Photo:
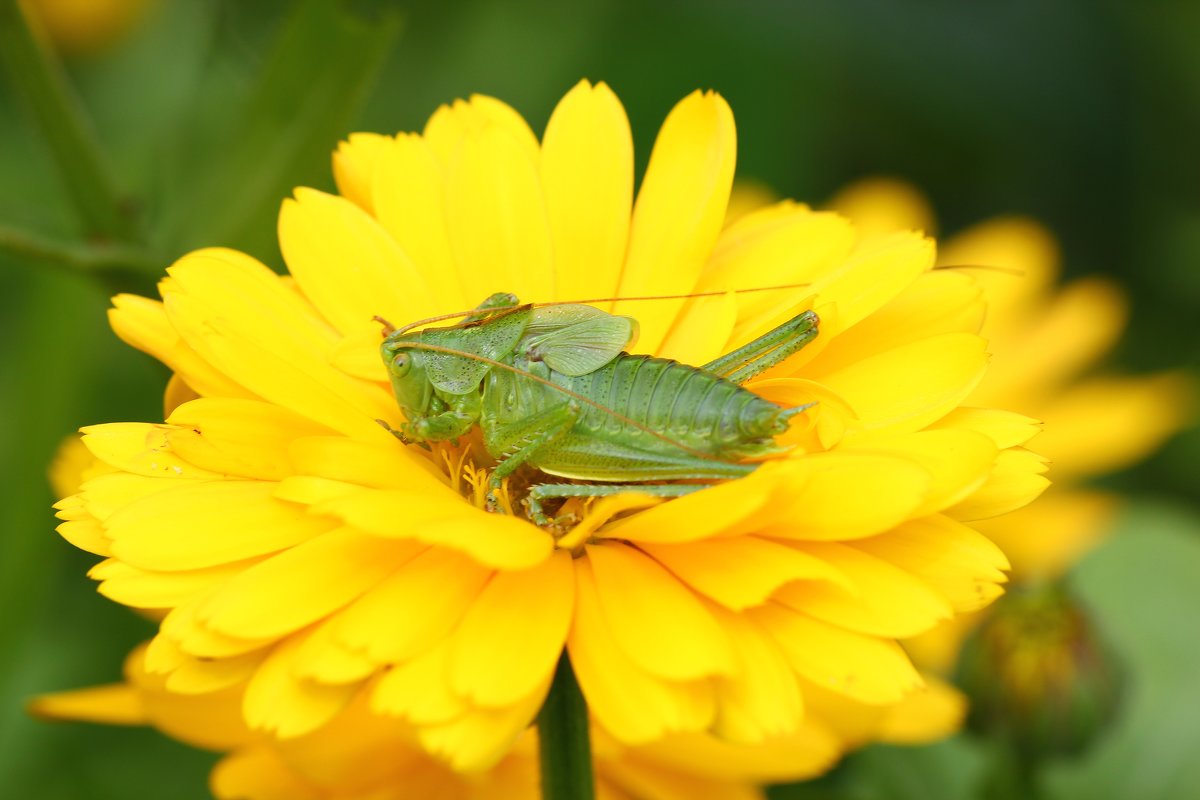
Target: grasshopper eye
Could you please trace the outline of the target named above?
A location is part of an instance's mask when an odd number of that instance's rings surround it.
[[[392,374],[398,377],[402,377],[408,373],[411,367],[411,358],[409,354],[405,352],[400,352],[392,359]]]

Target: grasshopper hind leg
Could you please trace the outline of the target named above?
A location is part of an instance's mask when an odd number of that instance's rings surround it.
[[[544,527],[550,526],[553,522],[544,512],[542,501],[554,498],[589,497],[600,497],[626,493],[640,493],[663,497],[678,497],[708,488],[707,484],[535,484],[529,488],[525,501],[529,518],[534,524]]]
[[[819,318],[811,309],[796,316],[781,325],[746,344],[702,366],[702,370],[717,375],[740,385],[778,364],[801,349],[818,335]]]

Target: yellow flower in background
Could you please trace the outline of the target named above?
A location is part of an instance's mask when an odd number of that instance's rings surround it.
[[[146,14],[153,0],[19,0],[33,29],[62,52],[73,54],[84,54],[99,51],[126,35]]]
[[[278,235],[290,275],[282,278],[248,256],[215,248],[180,258],[160,285],[162,301],[120,295],[110,316],[117,335],[172,368],[166,424],[122,423],[86,427],[83,442],[107,470],[58,504],[65,539],[106,559],[91,570],[103,595],[162,617],[142,665],[170,696],[237,694],[246,727],[278,748],[328,734],[350,710],[411,731],[411,739],[458,771],[481,772],[502,764],[542,704],[564,646],[602,737],[624,747],[660,746],[669,737],[709,733],[726,742],[772,748],[803,737],[821,765],[842,748],[873,739],[916,740],[956,725],[962,703],[940,683],[927,687],[898,643],[1000,595],[1008,561],[972,524],[1024,505],[1045,487],[1043,460],[1020,447],[1038,430],[1032,419],[1006,411],[960,405],[984,377],[983,300],[973,276],[935,269],[933,242],[912,231],[863,241],[845,218],[785,201],[725,224],[736,151],[732,113],[719,95],[695,93],[676,105],[661,129],[635,202],[631,136],[623,108],[608,87],[582,82],[559,103],[540,142],[517,112],[497,100],[477,96],[437,110],[421,134],[355,134],[333,156],[340,196],[303,188],[282,205]],[[613,303],[641,323],[638,351],[701,365],[810,308],[822,319],[818,339],[747,387],[786,406],[814,403],[779,441],[793,447],[743,477],[669,502],[633,493],[570,506],[576,523],[561,530],[482,510],[489,462],[473,444],[405,447],[376,422],[403,423],[378,354],[378,315],[398,323],[470,308],[497,290],[540,301],[710,292],[705,298]],[[502,501],[519,512],[519,484]]]
[[[1194,416],[1193,386],[1181,372],[1134,376],[1092,372],[1094,367],[1112,348],[1124,327],[1127,311],[1122,290],[1107,278],[1084,277],[1058,288],[1059,254],[1054,238],[1038,223],[1022,217],[1002,217],[981,223],[946,241],[938,260],[944,265],[983,265],[1001,268],[970,270],[988,297],[988,314],[981,331],[994,355],[992,368],[965,402],[970,405],[1001,406],[1043,421],[1044,429],[1030,445],[1049,459],[1054,486],[1034,503],[1011,514],[979,522],[975,527],[1001,546],[1012,562],[1014,581],[1030,582],[1057,578],[1108,532],[1119,508],[1119,498],[1109,492],[1082,486],[1088,479],[1126,467],[1150,454]],[[889,179],[870,179],[846,188],[829,205],[850,218],[866,236],[882,237],[906,229],[933,230],[934,218],[924,198],[909,185]],[[963,637],[973,625],[972,617],[961,617],[906,645],[921,664],[944,673],[953,667]]]

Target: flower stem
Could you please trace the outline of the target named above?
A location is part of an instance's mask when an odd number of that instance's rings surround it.
[[[568,656],[564,650],[560,659],[550,691],[537,719],[543,800],[592,800],[594,796],[594,780],[592,767],[587,706],[574,675]]]
[[[0,58],[17,90],[23,94],[62,173],[73,201],[91,234],[110,239],[127,241],[133,239],[134,227],[128,212],[128,205],[121,196],[79,100],[73,93],[60,64],[35,38],[17,2],[13,0],[1,0],[0,5]]]

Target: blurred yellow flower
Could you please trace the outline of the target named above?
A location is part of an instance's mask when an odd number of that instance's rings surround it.
[[[820,756],[870,738],[917,739],[956,720],[962,705],[949,690],[925,685],[898,642],[999,595],[1008,563],[1001,551],[967,524],[1022,506],[1045,488],[1043,460],[1020,447],[1038,429],[1031,419],[1003,410],[960,407],[984,376],[983,302],[973,277],[933,267],[933,243],[911,231],[859,242],[848,220],[787,201],[723,226],[736,157],[733,115],[719,95],[696,92],[679,103],[664,122],[635,202],[632,149],[625,111],[607,86],[582,83],[562,98],[540,143],[521,116],[498,100],[477,96],[437,110],[421,134],[354,134],[333,156],[340,197],[302,188],[282,205],[278,235],[291,276],[282,278],[245,254],[211,248],[180,258],[160,285],[162,302],[120,295],[110,316],[117,335],[173,369],[166,424],[120,423],[85,428],[84,443],[114,472],[91,479],[58,505],[64,538],[106,559],[90,572],[108,598],[163,615],[143,665],[173,695],[237,692],[246,726],[282,744],[321,735],[352,709],[405,723],[419,745],[460,771],[487,771],[507,756],[541,706],[564,645],[599,730],[626,748],[707,731],[728,742],[772,747],[802,735]],[[406,448],[375,422],[403,423],[378,356],[378,315],[397,322],[468,308],[497,290],[534,301],[712,292],[712,297],[613,304],[642,324],[639,351],[701,365],[810,308],[822,319],[818,339],[747,387],[786,406],[814,403],[779,440],[793,448],[740,478],[672,501],[627,494],[574,505],[575,526],[562,530],[483,510],[483,484],[491,464],[471,445]],[[891,712],[911,702],[921,712],[899,719]],[[739,294],[732,290],[783,285],[794,287]]]
[[[1028,218],[1004,217],[983,222],[946,241],[938,260],[944,265],[983,265],[1001,268],[970,270],[988,300],[988,314],[981,331],[994,358],[992,368],[965,402],[969,405],[1006,407],[1043,421],[1044,428],[1031,445],[1049,459],[1054,487],[1034,503],[1011,514],[979,522],[975,527],[1001,546],[1012,562],[1014,581],[1030,582],[1057,578],[1108,531],[1119,502],[1112,493],[1081,486],[1087,479],[1126,467],[1145,457],[1194,416],[1193,384],[1181,373],[1128,376],[1090,373],[1092,368],[1111,349],[1125,324],[1126,304],[1120,288],[1099,276],[1078,279],[1058,289],[1059,253],[1052,235]],[[909,185],[890,179],[869,179],[844,189],[829,205],[875,237],[906,229],[933,230],[933,214],[923,197]],[[944,673],[952,667],[973,618],[965,615],[906,645],[920,664]]]
[[[19,0],[31,25],[40,36],[48,40],[59,50],[66,53],[79,54],[94,52],[109,46],[128,33],[146,14],[153,0]]]

